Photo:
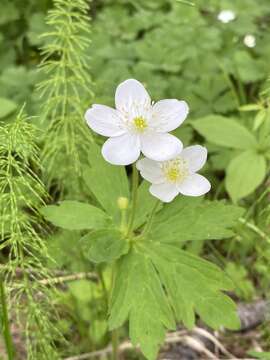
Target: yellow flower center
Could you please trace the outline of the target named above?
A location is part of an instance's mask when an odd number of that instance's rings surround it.
[[[146,129],[148,125],[147,124],[146,120],[142,117],[137,117],[133,119],[134,124],[137,131],[142,132]]]
[[[164,163],[162,168],[165,175],[168,181],[175,183],[177,182],[181,182],[188,176],[189,172],[187,164],[185,160],[179,157],[177,159],[171,160]]]
[[[166,175],[168,179],[169,180],[173,182],[177,181],[178,177],[179,179],[180,173],[179,168],[169,168],[166,174]]]

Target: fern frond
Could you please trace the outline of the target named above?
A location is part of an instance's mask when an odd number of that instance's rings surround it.
[[[54,342],[58,333],[49,317],[56,312],[52,308],[54,293],[53,288],[42,285],[40,279],[51,277],[44,265],[48,260],[46,245],[40,234],[42,222],[38,212],[38,207],[43,204],[48,196],[44,187],[38,176],[40,165],[37,148],[34,141],[37,135],[37,131],[21,111],[15,121],[9,124],[0,126],[0,211],[1,229],[0,234],[1,240],[0,249],[8,250],[8,257],[6,263],[1,267],[8,292],[10,308],[10,312],[20,329],[22,334],[24,333],[28,360],[46,360],[59,358],[54,346]],[[20,279],[18,279],[18,271],[20,271]]]
[[[91,90],[92,86],[90,75],[88,51],[90,43],[90,30],[88,1],[84,0],[75,1],[71,0],[55,0],[53,9],[48,13],[47,23],[52,30],[42,35],[46,40],[46,44],[42,50],[43,59],[40,66],[40,70],[43,74],[45,79],[38,85],[38,90],[43,101],[42,116],[47,126],[43,155],[43,160],[47,175],[46,182],[50,185],[55,178],[61,186],[77,188],[82,169],[82,165],[86,158],[92,136],[83,119],[84,113],[93,95]]]

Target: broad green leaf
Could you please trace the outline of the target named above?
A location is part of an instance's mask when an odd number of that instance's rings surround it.
[[[135,213],[134,229],[136,229],[142,225],[144,224],[147,219],[147,215],[151,212],[156,203],[157,199],[150,194],[149,189],[149,184],[147,181],[143,181],[140,185],[138,191],[138,202],[139,206],[137,208],[136,215]],[[162,206],[161,204],[157,210],[158,211]]]
[[[104,262],[110,262],[115,260],[122,256],[123,254],[127,253],[129,249],[129,245],[126,239],[124,239],[122,235],[119,231],[111,229],[106,230],[99,230],[92,233],[92,232],[82,237],[80,241],[84,255],[88,259],[93,262],[97,263]]]
[[[85,303],[90,302],[92,298],[92,294],[93,290],[92,289],[92,285],[90,281],[88,280],[83,279],[75,281],[69,283],[69,287],[70,291],[75,298],[80,302]]]
[[[243,213],[243,209],[239,207],[231,205],[227,205],[222,202],[215,201],[211,202],[202,201],[202,198],[178,197],[170,204],[165,206],[155,217],[150,236],[154,240],[169,243],[177,243],[190,240],[198,240],[221,239],[231,237],[233,234],[232,228]]]
[[[131,340],[135,347],[138,343],[148,360],[155,360],[158,352],[159,346],[163,343],[166,331],[166,329],[174,329],[175,327],[172,310],[169,305],[157,273],[152,263],[149,258],[132,250],[128,255],[120,259],[116,271],[116,276],[110,306],[109,329],[117,328],[123,324],[129,318],[129,332]]]
[[[238,329],[240,324],[236,311],[236,307],[232,300],[220,291],[233,289],[232,283],[228,277],[215,265],[198,257],[171,245],[159,244],[153,241],[147,241],[142,245],[142,251],[149,255],[155,266],[170,298],[178,320],[183,321],[185,325],[189,328],[193,327],[195,317],[194,312],[198,313],[204,322],[215,329],[224,326],[230,329]]]
[[[256,147],[257,143],[255,138],[251,132],[247,128],[242,125],[235,119],[227,118],[222,116],[216,115],[210,115],[203,118],[196,120],[192,122],[193,127],[210,142],[221,146],[238,149],[248,149]]]
[[[124,167],[120,166],[114,166],[106,162],[102,156],[100,147],[92,143],[89,149],[89,160],[90,164],[89,168],[84,171],[83,177],[90,190],[104,209],[104,210],[117,219],[120,212],[117,203],[117,199],[120,197],[125,197],[129,198],[129,188],[128,179]]]
[[[265,75],[262,62],[259,58],[259,60],[252,58],[252,57],[248,52],[244,51],[237,51],[234,56],[234,60],[237,71],[237,74],[241,81],[246,82],[246,83],[258,81],[263,79]]]
[[[76,201],[70,201],[66,200],[59,203],[59,205],[49,205],[42,208],[41,212],[44,217],[55,225],[65,229],[72,230],[95,229],[100,229],[105,227],[108,225],[109,219],[107,215],[103,211],[96,207],[89,204],[83,203]]]
[[[236,330],[239,326],[239,320],[236,313],[236,307],[229,297],[223,294],[220,290],[228,290],[232,288],[232,283],[222,271],[216,266],[174,246],[157,243],[148,239],[142,242],[138,242],[128,255],[122,257],[118,262],[110,306],[109,328],[113,329],[122,325],[125,321],[129,319],[129,332],[132,343],[139,346],[146,357],[150,360],[156,359],[158,349],[164,340],[166,329],[174,328],[174,320],[181,321],[188,327],[193,328],[195,321],[195,312],[197,312],[206,323],[216,329],[223,326]]]
[[[230,163],[227,169],[225,184],[228,192],[233,200],[236,201],[252,193],[263,181],[265,177],[266,173],[266,161],[263,155],[258,154],[254,151],[247,151],[242,153],[233,159]]]
[[[5,98],[1,98],[0,96],[0,118],[3,118],[7,116],[16,110],[17,106],[17,104],[13,101]]]

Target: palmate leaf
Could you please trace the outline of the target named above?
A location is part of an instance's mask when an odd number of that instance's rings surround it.
[[[166,329],[175,329],[175,320],[182,321],[189,329],[195,324],[195,311],[211,327],[216,328],[223,326],[232,329],[239,328],[239,321],[233,301],[220,291],[232,289],[232,283],[218,267],[174,246],[160,243],[147,239],[143,241],[138,241],[128,255],[123,257],[118,261],[114,286],[111,299],[109,323],[110,329],[119,328],[128,318],[129,322],[129,332],[131,340],[134,345],[140,345],[142,351],[148,360],[155,360],[158,350],[165,337]]]
[[[134,228],[135,229],[139,228],[140,226],[144,224],[147,218],[147,216],[152,210],[157,200],[157,199],[150,194],[149,189],[149,184],[147,181],[143,181],[140,185],[138,189],[138,204],[141,204],[138,207],[135,215]],[[162,206],[161,203],[159,208],[163,207]]]
[[[110,229],[104,230],[98,230],[94,232],[91,232],[80,239],[81,246],[85,257],[89,260],[95,263],[110,262],[120,258],[123,254],[127,253],[129,249],[129,245],[126,239],[124,239],[122,234],[118,230]]]
[[[169,243],[177,243],[192,240],[202,240],[219,239],[231,237],[233,234],[232,228],[243,213],[244,209],[237,206],[227,205],[222,202],[217,201],[209,202],[203,201],[202,198],[178,197],[169,206],[165,206],[164,209],[157,214],[154,221],[151,232],[151,237],[157,241]]]
[[[124,167],[114,166],[106,162],[101,155],[100,147],[95,144],[91,144],[89,154],[89,158],[90,166],[84,170],[83,175],[84,180],[88,187],[105,211],[115,218],[118,217],[120,212],[117,203],[117,199],[120,197],[125,197],[129,198],[129,188],[128,179]]]
[[[94,206],[89,204],[76,201],[71,201],[67,200],[59,203],[59,205],[50,205],[43,207],[40,211],[43,216],[49,221],[53,223],[54,225],[65,229],[72,230],[97,229],[101,229],[104,228],[108,225],[110,220],[108,216],[100,209]]]
[[[166,329],[174,329],[175,325],[173,313],[171,308],[168,303],[165,293],[155,268],[150,259],[143,254],[132,250],[128,255],[121,258],[117,265],[117,269],[113,291],[110,306],[110,314],[109,323],[110,329],[119,328],[129,317],[129,332],[131,340],[134,345],[140,344],[142,351],[148,359],[155,359],[159,347],[162,343],[165,337]]]

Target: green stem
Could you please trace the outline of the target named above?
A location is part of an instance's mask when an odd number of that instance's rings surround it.
[[[6,301],[5,290],[4,286],[3,279],[0,279],[0,295],[2,308],[3,328],[3,333],[7,352],[8,358],[8,360],[13,360],[14,358],[14,349],[10,330],[9,323],[7,307]]]
[[[98,267],[95,269],[97,270],[98,278],[99,278],[102,290],[106,303],[107,310],[109,307],[109,294],[107,289],[106,286],[104,278],[102,271],[103,270]]]
[[[112,332],[112,360],[118,360],[118,346],[119,342],[118,329],[114,329]]]
[[[137,200],[138,180],[139,180],[138,171],[136,167],[136,164],[133,164],[132,183],[132,207],[128,225],[127,234],[128,238],[131,235],[133,227],[135,216],[137,204]]]
[[[222,63],[218,62],[219,66],[223,74],[225,79],[227,82],[234,97],[237,107],[240,107],[241,105],[241,101],[233,83],[229,75],[222,64]]]
[[[120,231],[124,234],[126,233],[127,229],[127,211],[126,209],[122,209],[121,212],[121,216]]]
[[[142,233],[142,235],[144,235],[148,233],[150,231],[155,214],[157,209],[160,204],[160,200],[157,200],[150,214],[147,222]]]
[[[265,232],[264,232],[256,226],[256,225],[249,222],[245,219],[240,217],[239,222],[244,225],[248,228],[250,229],[257,234],[264,240],[265,240],[269,243],[270,243],[270,239]]]

